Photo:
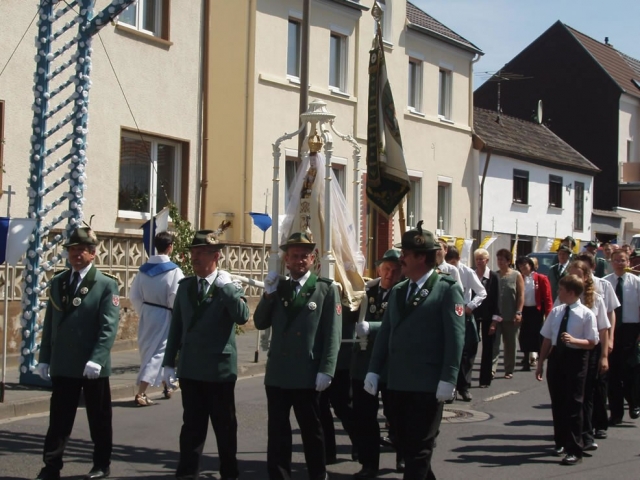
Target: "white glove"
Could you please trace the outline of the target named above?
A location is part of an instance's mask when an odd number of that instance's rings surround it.
[[[366,376],[364,382],[364,390],[371,395],[376,396],[378,391],[379,375],[370,371]]]
[[[49,368],[49,364],[45,363],[38,363],[38,364],[35,369],[35,373],[43,380],[45,381],[49,381],[50,379]]]
[[[225,271],[221,270],[219,270],[215,280],[214,285],[219,288],[221,288],[225,285],[232,282],[232,279],[229,273]]]
[[[102,366],[94,362],[90,361],[88,361],[85,366],[84,373],[83,371],[83,376],[85,376],[89,379],[96,379],[99,377],[102,367]]]
[[[330,386],[332,379],[332,377],[326,374],[318,372],[316,379],[316,391],[321,392],[325,390]]]
[[[440,402],[444,402],[448,400],[453,400],[455,393],[455,385],[448,382],[439,381],[436,393],[436,399]]]
[[[357,322],[356,325],[356,332],[358,337],[363,338],[367,337],[370,332],[370,326],[369,322],[365,321],[361,321],[363,322]]]
[[[265,287],[265,293],[270,294],[274,293],[277,289],[280,277],[278,272],[273,271],[268,273],[268,274],[264,281]]]
[[[175,368],[165,366],[164,368],[163,366],[164,371],[163,378],[164,381],[167,386],[174,385],[176,379]]]

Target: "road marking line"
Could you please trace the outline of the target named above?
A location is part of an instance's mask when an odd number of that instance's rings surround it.
[[[494,396],[492,396],[485,399],[484,398],[484,402],[488,402],[500,399],[509,396],[518,394],[521,392],[515,391],[508,391]]]

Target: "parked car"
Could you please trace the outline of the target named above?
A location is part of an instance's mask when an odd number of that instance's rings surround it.
[[[538,267],[537,272],[544,275],[548,276],[551,266],[557,263],[557,254],[554,252],[534,252],[526,255],[531,258],[536,258],[538,262]]]

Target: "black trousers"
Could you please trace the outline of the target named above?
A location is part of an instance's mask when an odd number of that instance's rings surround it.
[[[640,333],[640,324],[636,323],[624,323],[617,321],[614,334],[614,346],[613,350],[609,356],[609,385],[608,394],[611,417],[615,419],[622,419],[624,412],[624,399],[626,398],[630,407],[636,407],[640,400],[638,391],[639,387],[639,382],[638,367],[632,367],[628,365],[627,360],[633,353],[637,338]]]
[[[551,399],[554,435],[554,440],[556,447],[564,447],[567,454],[571,454],[581,458],[583,446],[582,434],[583,430],[583,405],[585,385],[587,373],[588,351],[583,349],[571,349],[566,346],[561,353],[555,346],[548,358],[547,377],[548,387]]]
[[[91,438],[94,444],[93,465],[98,468],[107,468],[110,464],[110,459],[112,451],[112,411],[109,378],[105,377],[91,380],[56,376],[52,378],[52,393],[50,403],[50,421],[45,440],[43,458],[46,469],[52,472],[60,471],[63,466],[63,454],[74,424],[81,391],[84,397]]]
[[[478,348],[478,329],[473,316],[466,316],[465,323],[465,342],[463,347],[457,383],[457,391],[466,391],[471,387],[473,368]]]
[[[352,445],[355,445],[353,436],[354,434],[354,412],[351,406],[351,396],[350,394],[351,382],[349,369],[336,370],[330,386],[320,394],[320,418],[324,434],[325,446],[325,454],[326,458],[335,458],[337,453],[336,450],[335,431],[333,417],[331,410],[331,406],[336,416],[341,422],[345,431],[349,437]]]
[[[489,329],[491,325],[491,319],[481,319],[479,322],[481,329],[481,334],[482,350],[481,357],[480,376],[479,381],[480,385],[490,385],[492,381],[493,346],[495,337],[495,333],[489,336]]]
[[[292,407],[300,428],[306,462],[310,480],[324,480],[326,475],[326,464],[324,442],[324,436],[320,419],[320,393],[312,389],[286,389],[270,386],[265,386],[268,404],[268,430],[267,463],[268,475],[270,480],[291,480],[292,432],[290,420],[290,412]]]
[[[601,355],[601,344],[598,344],[594,349],[589,352],[588,366],[585,387],[585,392],[583,406],[583,441],[586,445],[594,442],[593,434],[595,430],[606,430],[608,425],[607,416],[606,393],[606,372],[603,376],[599,372],[599,367]]]
[[[200,467],[200,460],[207,436],[208,424],[210,420],[216,437],[220,466],[220,476],[234,478],[239,476],[236,456],[237,450],[237,423],[235,405],[235,382],[207,382],[189,379],[180,377],[180,382],[183,410],[183,424],[180,435],[180,456],[176,476],[192,476],[197,477]]]
[[[397,424],[398,442],[405,461],[404,480],[435,480],[435,476],[431,468],[431,461],[436,439],[438,435],[443,412],[443,403],[436,400],[435,393],[427,392],[414,392],[387,390],[393,417]]]
[[[371,395],[364,390],[364,381],[360,380],[352,379],[354,423],[354,434],[353,438],[359,455],[359,461],[364,467],[378,469],[380,456],[380,429],[378,419],[379,402],[378,395]]]

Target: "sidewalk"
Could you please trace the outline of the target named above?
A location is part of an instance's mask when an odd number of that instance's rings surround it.
[[[18,366],[7,366],[5,402],[0,404],[0,420],[4,420],[25,415],[49,412],[50,390],[38,387],[24,386],[19,384],[19,373]],[[135,342],[125,340],[115,344],[111,354],[112,374],[110,378],[111,394],[113,399],[130,398],[132,402],[137,391],[136,380],[139,369],[140,358]],[[258,362],[254,363],[256,344],[256,329],[249,329],[245,326],[245,333],[240,335],[236,336],[238,355],[238,377],[247,377],[263,373],[266,365],[266,352],[260,351]],[[162,388],[148,388],[150,398],[160,397]]]

